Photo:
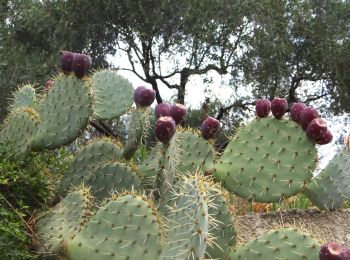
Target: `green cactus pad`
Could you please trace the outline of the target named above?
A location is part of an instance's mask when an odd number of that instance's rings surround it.
[[[134,190],[139,190],[141,186],[141,180],[133,169],[128,165],[124,163],[120,162],[112,162],[103,164],[96,168],[94,172],[91,172],[90,177],[87,179],[86,184],[91,187],[92,193],[96,199],[101,201],[109,196],[112,192],[120,193],[126,190],[130,191]]]
[[[162,161],[162,152],[163,144],[159,142],[150,150],[150,151],[146,159],[141,162],[142,163],[138,165],[138,168],[141,174],[146,178],[154,178],[160,170],[160,168]]]
[[[235,260],[242,260],[261,259],[268,260],[277,259],[300,260],[308,259],[309,260],[318,260],[319,258],[320,244],[308,234],[302,232],[295,229],[286,228],[284,229],[274,230],[262,235],[244,246],[233,251],[230,255],[230,259]]]
[[[235,219],[229,207],[229,201],[228,197],[229,195],[217,188],[213,188],[211,184],[207,189],[208,196],[209,196],[211,201],[208,212],[212,219],[212,223],[209,232],[211,236],[211,243],[207,246],[206,253],[207,259],[227,259],[230,252],[230,248],[236,244],[236,230],[234,224]]]
[[[140,145],[142,140],[145,136],[145,129],[147,128],[148,124],[148,119],[149,109],[147,108],[135,108],[131,113],[130,121],[128,131],[128,138],[126,144],[124,148],[123,155],[127,160],[131,159],[134,154],[138,149]]]
[[[13,157],[18,159],[26,157],[30,152],[33,139],[36,134],[40,120],[39,114],[34,110],[30,108],[22,108],[14,111],[8,115],[4,122],[1,126],[0,131],[0,153],[7,157]]]
[[[36,224],[36,232],[40,240],[37,244],[36,249],[46,259],[49,257],[57,257],[61,252],[66,243],[83,228],[87,221],[87,218],[91,204],[91,197],[88,188],[82,188],[70,193],[58,204],[51,210],[40,217]]]
[[[116,160],[121,158],[122,152],[120,146],[115,142],[108,138],[99,139],[93,140],[87,145],[80,150],[75,156],[73,160],[60,183],[58,185],[59,194],[64,197],[68,190],[69,191],[71,187],[80,185],[81,183],[88,182],[91,172],[95,171],[98,166],[104,163]]]
[[[55,149],[60,146],[68,144],[78,137],[86,127],[88,123],[90,114],[92,113],[92,102],[91,87],[88,80],[83,80],[79,79],[74,76],[64,76],[60,75],[54,82],[53,86],[49,89],[48,94],[38,105],[38,110],[41,120],[37,134],[34,140],[33,147],[35,151],[46,149]]]
[[[228,145],[222,156],[217,162],[214,167],[214,175],[217,180],[221,181],[228,190],[243,198],[258,202],[278,202],[285,198],[292,196],[302,189],[311,178],[317,162],[317,152],[313,142],[308,139],[302,128],[293,121],[289,120],[278,120],[274,118],[258,118],[246,126],[240,129]]]
[[[346,147],[344,149],[338,152],[335,156],[328,164],[324,170],[317,176],[313,178],[308,187],[304,192],[314,205],[321,209],[331,210],[340,208],[344,202],[350,198],[350,152]]]
[[[164,260],[167,259],[204,259],[204,256],[207,245],[209,224],[208,203],[206,193],[203,187],[203,180],[197,175],[196,175],[180,181],[176,184],[178,190],[177,194],[174,190],[174,197],[175,201],[168,217],[169,221],[168,225],[168,230],[166,236],[166,241],[160,259]]]
[[[133,88],[131,83],[125,78],[121,76],[117,73],[113,71],[109,70],[102,70],[95,73],[92,77],[92,85],[94,92],[94,112],[93,116],[97,119],[112,119],[120,116],[130,109],[133,103]]]
[[[70,260],[79,260],[83,259],[88,260],[141,260],[151,260],[158,259],[161,249],[162,236],[161,223],[154,208],[149,202],[138,196],[132,195],[126,195],[113,200],[98,210],[95,216],[91,218],[87,225],[87,227],[77,234],[74,239],[68,242],[67,249],[68,255]]]
[[[212,145],[207,141],[201,137],[199,133],[192,130],[184,130],[180,131],[177,131],[177,148],[179,153],[178,158],[177,170],[181,173],[186,172],[193,172],[200,169],[204,172],[213,168],[215,156],[213,150],[214,152]]]
[[[13,111],[19,108],[23,108],[27,107],[35,109],[37,101],[36,94],[35,90],[32,85],[28,84],[20,87],[19,87],[13,95],[13,102],[11,106],[11,111]]]

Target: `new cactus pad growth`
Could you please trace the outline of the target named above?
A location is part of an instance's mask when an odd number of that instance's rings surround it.
[[[256,101],[256,105],[255,109],[257,117],[263,118],[268,116],[270,114],[271,110],[271,102],[267,99],[260,99]]]
[[[139,107],[148,107],[154,102],[155,98],[155,92],[153,89],[147,88],[144,86],[140,86],[136,88],[134,92],[134,100],[135,104]]]
[[[30,108],[35,109],[37,104],[36,92],[33,86],[29,84],[19,87],[13,95],[13,101],[11,107],[10,107],[12,112],[13,111],[20,108]]]
[[[274,98],[271,103],[271,111],[274,116],[278,119],[282,118],[283,115],[287,112],[288,108],[288,103],[286,99],[282,98]]]
[[[338,243],[334,242],[330,242],[321,246],[320,252],[319,255],[319,260],[343,260],[342,254],[343,248],[343,246]]]
[[[204,139],[211,139],[215,137],[215,136],[218,132],[220,128],[220,121],[212,117],[210,117],[208,116],[203,122],[201,128],[201,134]]]

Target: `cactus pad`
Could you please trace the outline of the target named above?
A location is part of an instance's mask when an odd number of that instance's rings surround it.
[[[131,83],[125,78],[121,76],[115,72],[110,70],[102,70],[95,73],[92,77],[92,86],[95,94],[94,101],[94,112],[93,116],[97,119],[112,119],[117,117],[123,114],[130,109],[133,103],[133,88]]]
[[[11,107],[11,111],[14,111],[15,109],[29,107],[35,109],[37,101],[36,94],[35,90],[32,85],[28,84],[20,87],[17,90],[13,95],[13,101]]]
[[[68,242],[67,249],[68,255],[70,260],[79,260],[83,259],[88,260],[114,260],[137,260],[141,259],[146,260],[151,260],[158,259],[161,249],[162,235],[161,224],[156,211],[150,203],[139,196],[131,195],[127,195],[118,198],[107,203],[106,205],[99,209],[95,216],[91,218],[87,225],[87,227],[77,234],[74,239]]]
[[[295,194],[304,187],[305,183],[310,180],[317,161],[317,153],[313,142],[308,139],[302,128],[293,121],[287,120],[279,120],[272,118],[258,118],[246,126],[240,129],[228,145],[223,154],[214,167],[214,175],[216,179],[220,180],[227,189],[232,192],[243,198],[258,202],[278,202]]]
[[[314,205],[321,209],[333,210],[341,207],[343,203],[350,198],[350,152],[346,147],[344,149],[338,152],[335,156],[328,164],[324,170],[319,175],[314,177],[308,187],[304,192]]]
[[[33,144],[33,149],[37,151],[45,149],[55,149],[58,147],[69,143],[76,139],[86,127],[88,123],[89,117],[92,112],[92,101],[91,88],[88,80],[81,80],[73,76],[59,76],[54,82],[53,87],[49,88],[48,95],[38,104],[38,109],[41,119],[38,131]]]
[[[3,124],[0,129],[0,153],[4,154],[6,157],[23,158],[27,156],[30,152],[33,139],[36,134],[40,120],[39,116],[37,112],[30,108],[22,108],[14,111],[10,113]]]
[[[91,174],[100,164],[115,160],[121,157],[122,152],[119,145],[110,139],[106,138],[101,139],[93,140],[88,144],[84,147],[76,154],[74,159],[70,165],[58,187],[60,196],[65,196],[66,192],[73,186],[77,186],[84,182],[86,183],[90,177]]]
[[[68,240],[69,240],[83,228],[87,220],[86,216],[88,216],[91,203],[91,197],[88,189],[82,188],[70,193],[58,204],[52,209],[41,217],[36,224],[36,230],[40,241],[37,245],[37,250],[44,256],[58,256]]]
[[[308,234],[302,232],[294,229],[286,228],[284,229],[274,230],[262,235],[245,245],[233,251],[230,255],[230,259],[235,260],[265,259],[277,259],[300,260],[308,259],[309,260],[318,260],[319,258],[320,244]]]

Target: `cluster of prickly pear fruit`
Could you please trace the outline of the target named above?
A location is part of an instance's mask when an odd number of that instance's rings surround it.
[[[345,247],[345,246],[340,244],[336,242],[329,242],[323,245],[322,245],[320,250],[319,257],[320,260],[350,260],[350,248]]]
[[[292,120],[301,125],[304,130],[305,130],[308,137],[317,144],[323,145],[331,142],[333,138],[331,131],[327,127],[327,123],[325,119],[319,118],[319,114],[317,110],[311,107],[307,107],[304,103],[298,102],[300,103],[293,103],[290,109],[290,116]],[[288,103],[286,99],[282,98],[274,98],[271,102],[267,99],[261,99],[257,100],[256,105],[256,113],[257,117],[262,118],[268,117],[271,111],[276,119],[281,119],[285,114],[288,110]]]
[[[19,92],[11,115],[5,127],[1,128],[0,143],[5,147],[4,154],[13,151],[24,156],[34,150],[53,149],[71,142],[85,129],[91,117],[99,120],[112,119],[131,111],[128,139],[124,144],[106,138],[94,140],[77,152],[69,168],[57,185],[58,192],[64,199],[47,214],[40,215],[36,228],[39,237],[44,243],[36,248],[45,256],[61,256],[70,259],[202,259],[206,258],[227,259],[252,259],[257,253],[265,259],[281,258],[289,256],[291,246],[296,256],[301,256],[305,259],[316,259],[320,246],[318,242],[306,234],[290,229],[272,231],[246,245],[232,251],[235,244],[234,216],[230,209],[228,191],[246,199],[259,202],[279,202],[305,189],[311,178],[317,162],[317,155],[314,143],[307,136],[302,122],[307,121],[312,126],[311,117],[303,105],[293,104],[290,117],[299,124],[284,118],[289,106],[285,99],[258,100],[256,104],[257,118],[237,131],[221,156],[216,154],[211,141],[220,129],[220,121],[208,116],[203,122],[200,131],[183,129],[178,125],[185,119],[187,112],[184,105],[162,103],[155,107],[155,135],[159,141],[143,162],[136,163],[131,159],[139,147],[147,125],[148,107],[155,101],[155,92],[145,87],[137,87],[134,92],[130,83],[113,71],[105,70],[95,72],[90,79],[87,74],[91,61],[86,56],[65,52],[61,58],[62,73],[47,85],[47,93],[39,103],[31,94],[22,94],[34,92],[29,88]],[[339,168],[340,176],[344,177],[347,168]],[[137,109],[131,109],[133,97]],[[268,117],[271,111],[274,117]]]

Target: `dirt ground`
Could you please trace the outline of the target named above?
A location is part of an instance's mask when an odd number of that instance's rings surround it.
[[[299,229],[310,233],[323,244],[326,241],[335,241],[350,246],[350,209],[344,209],[331,212],[314,210],[292,210],[259,214],[237,216],[236,224],[235,224],[237,231],[238,245],[244,244],[266,231],[282,227],[295,227]]]

